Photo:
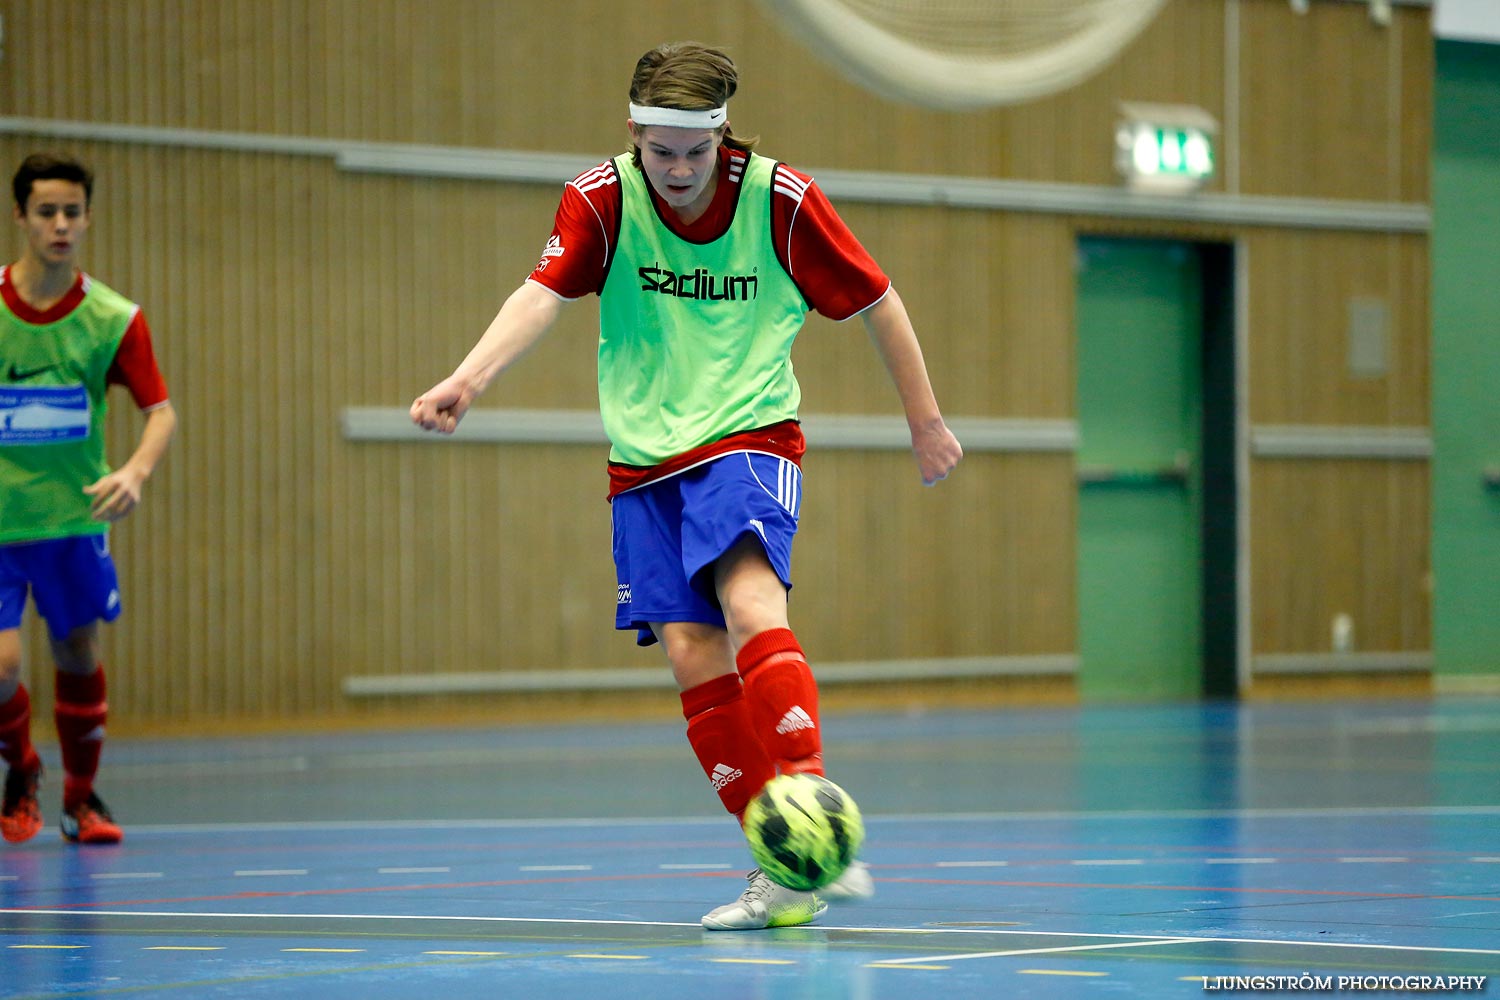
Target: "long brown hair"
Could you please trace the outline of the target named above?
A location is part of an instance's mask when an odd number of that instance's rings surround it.
[[[640,57],[633,73],[629,94],[630,101],[638,105],[686,110],[709,110],[725,105],[737,90],[738,74],[732,59],[721,50],[694,42],[675,42],[657,46]],[[749,152],[758,141],[758,137],[738,138],[727,123],[723,128],[723,144],[731,148]],[[633,143],[630,149],[634,162],[640,164],[639,146]]]

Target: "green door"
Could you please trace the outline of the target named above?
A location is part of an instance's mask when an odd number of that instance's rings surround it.
[[[1110,700],[1196,697],[1203,691],[1201,509],[1203,276],[1199,253],[1192,244],[1170,241],[1081,238],[1077,254],[1078,574],[1080,693],[1088,699]]]

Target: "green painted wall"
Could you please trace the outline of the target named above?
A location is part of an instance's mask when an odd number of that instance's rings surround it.
[[[1441,41],[1437,43],[1432,184],[1433,229],[1432,240],[1433,427],[1435,447],[1433,486],[1434,649],[1438,678],[1500,673],[1500,490],[1484,488],[1480,479],[1485,468],[1500,469],[1500,46]]]

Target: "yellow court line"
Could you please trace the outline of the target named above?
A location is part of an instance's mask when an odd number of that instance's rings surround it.
[[[1105,977],[1110,974],[1106,972],[1065,970],[1027,969],[1017,970],[1019,974],[1063,976],[1084,977]]]
[[[646,960],[649,956],[641,955],[597,954],[578,953],[566,956],[570,958],[606,960]]]
[[[507,953],[486,951],[461,951],[433,950],[422,953],[427,955],[448,956],[494,957],[504,956]]]
[[[946,970],[952,967],[946,965],[924,964],[910,964],[880,963],[867,963],[866,968],[873,968],[903,970],[909,969],[924,970]]]
[[[79,950],[86,949],[91,946],[85,945],[36,944],[15,944],[7,947],[16,950]]]
[[[284,952],[301,953],[340,954],[352,954],[363,953],[366,949],[340,948],[312,948],[304,947],[302,948],[290,948],[280,949]]]

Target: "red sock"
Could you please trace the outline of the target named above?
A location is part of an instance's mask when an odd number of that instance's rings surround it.
[[[92,792],[105,733],[104,726],[107,715],[104,671],[101,664],[92,674],[82,675],[56,671],[55,717],[65,777],[64,786],[64,809],[71,809],[86,802]]]
[[[750,801],[775,774],[775,768],[755,734],[738,674],[726,674],[680,693],[684,715],[687,720],[687,737],[705,773],[711,781],[725,808],[743,822],[743,812]]]
[[[818,720],[818,692],[815,679],[793,632],[788,629],[771,629],[752,637],[737,654],[737,662],[757,734],[781,773],[823,773],[821,737]]]
[[[40,766],[40,760],[30,740],[30,704],[29,693],[24,685],[18,685],[16,692],[8,701],[0,705],[0,757],[10,767],[30,771]]]

